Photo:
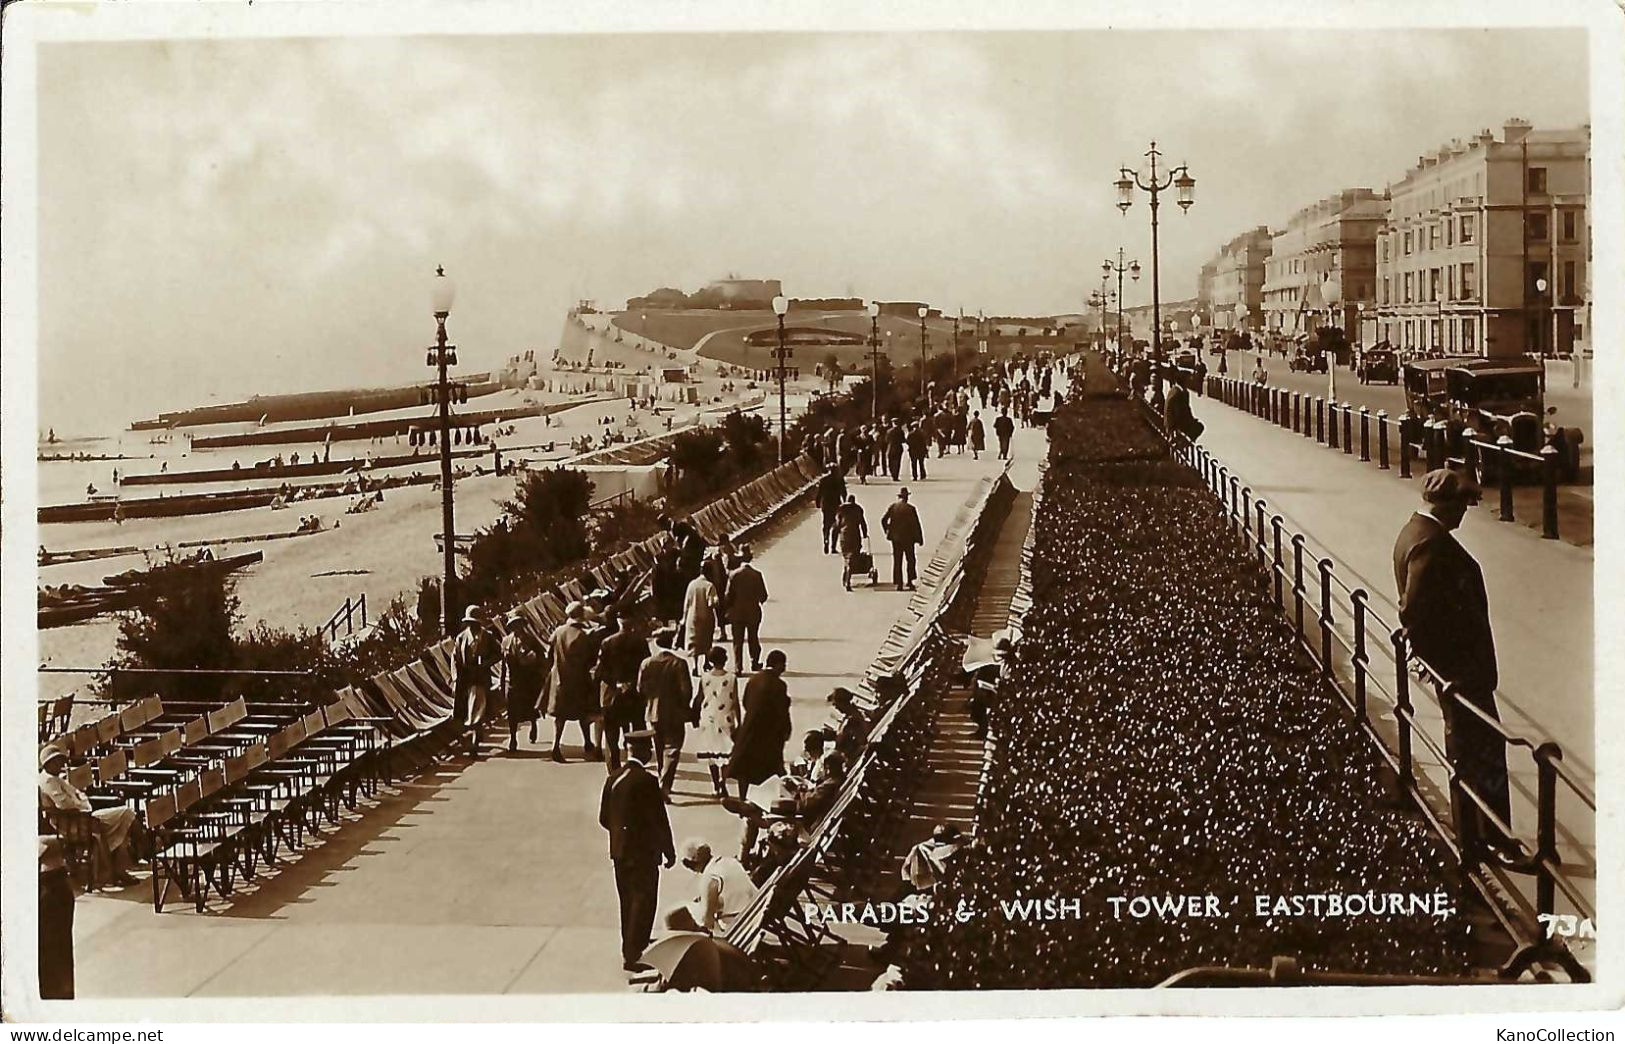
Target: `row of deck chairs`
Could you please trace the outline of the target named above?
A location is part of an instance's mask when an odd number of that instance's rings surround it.
[[[821,471],[811,457],[804,454],[741,486],[731,494],[693,513],[689,520],[708,541],[715,543],[724,535],[738,539],[784,504],[797,497],[821,477]]]
[[[775,989],[806,989],[817,985],[839,960],[838,937],[826,924],[805,914],[807,905],[830,901],[855,891],[871,892],[894,859],[889,844],[907,817],[913,794],[924,777],[929,738],[942,703],[941,697],[953,658],[950,638],[938,629],[905,668],[908,673],[890,680],[900,693],[882,711],[834,804],[810,832],[806,845],[765,883],[756,898],[730,929],[726,940],[748,954],[762,958]]]
[[[326,822],[337,826],[344,808],[355,809],[360,795],[375,795],[385,778],[382,769],[388,744],[376,718],[351,694],[268,731],[245,719],[186,748],[194,756],[173,755],[158,767],[168,778],[144,798],[144,820],[150,840],[154,909],[160,913],[172,885],[201,912],[205,907],[210,887],[223,898],[233,894],[237,879],[254,880],[263,868],[276,865],[281,848],[297,849]]]
[[[957,672],[963,645],[945,629],[945,623],[967,608],[975,577],[986,567],[998,529],[1014,496],[1014,488],[1002,475],[973,500],[975,513],[963,519],[964,550],[941,563],[933,595],[919,604],[920,618],[899,620],[866,678],[880,712],[835,804],[811,833],[808,844],[766,882],[757,897],[728,932],[728,941],[747,953],[769,957],[770,979],[780,989],[805,989],[816,985],[839,960],[836,935],[821,921],[806,916],[806,906],[857,892],[873,895],[894,860],[889,844],[898,834],[925,771],[929,742],[952,676]]]

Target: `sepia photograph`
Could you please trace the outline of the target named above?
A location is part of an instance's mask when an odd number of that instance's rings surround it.
[[[1621,8],[1580,1],[1533,13],[1444,3],[1423,16],[1394,5],[1065,7],[1013,12],[627,5],[21,4],[5,7],[4,1002],[6,1020],[711,1021],[1167,1013],[1332,1014],[1617,1009],[1597,911],[1619,899],[1603,736],[1621,689],[1595,624],[1615,604],[1595,491],[1616,476],[1620,318],[1593,298],[1620,284]]]

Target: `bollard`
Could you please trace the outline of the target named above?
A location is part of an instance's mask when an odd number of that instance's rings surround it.
[[[1413,420],[1407,411],[1400,416],[1397,427],[1400,445],[1400,477],[1404,479],[1411,479],[1411,461],[1412,445],[1411,440],[1413,424]]]
[[[1543,494],[1542,501],[1543,529],[1542,536],[1546,539],[1559,539],[1559,533],[1557,507],[1557,481],[1559,469],[1559,453],[1555,447],[1548,445],[1541,449],[1543,477]]]
[[[1441,468],[1443,456],[1443,435],[1442,428],[1440,423],[1430,419],[1424,423],[1424,444],[1426,456],[1426,471],[1433,471]]]
[[[1371,461],[1370,448],[1370,414],[1369,407],[1362,405],[1360,409],[1360,462],[1367,462]]]
[[[1353,422],[1353,410],[1350,403],[1344,401],[1342,408],[1343,427],[1342,432],[1342,449],[1345,454],[1351,454],[1353,450],[1352,426]]]
[[[1514,522],[1512,439],[1510,435],[1502,435],[1497,440],[1498,453],[1496,463],[1499,474],[1500,498],[1500,511],[1499,520],[1507,522]]]
[[[1379,410],[1376,415],[1378,438],[1378,470],[1388,470],[1390,466],[1389,461],[1389,442],[1387,426],[1387,414],[1385,410]]]
[[[1318,443],[1325,443],[1325,402],[1321,397],[1315,396],[1315,436]]]
[[[1328,417],[1326,445],[1330,448],[1338,448],[1338,404],[1334,401],[1327,404]]]
[[[1251,544],[1252,540],[1252,492],[1249,486],[1242,486],[1241,493],[1243,533],[1246,543]]]

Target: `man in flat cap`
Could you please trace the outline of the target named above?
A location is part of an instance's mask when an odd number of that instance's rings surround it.
[[[1466,702],[1498,721],[1495,696],[1498,674],[1485,582],[1479,565],[1452,534],[1482,493],[1471,477],[1446,468],[1427,472],[1422,481],[1423,508],[1415,512],[1399,534],[1394,550],[1394,569],[1399,598],[1399,615],[1413,655],[1421,659]],[[1443,699],[1446,751],[1463,782],[1507,823],[1511,821],[1505,746],[1497,732],[1455,698]],[[1459,842],[1470,859],[1485,855],[1485,847],[1500,848],[1507,844],[1472,801],[1452,793],[1452,810]]]

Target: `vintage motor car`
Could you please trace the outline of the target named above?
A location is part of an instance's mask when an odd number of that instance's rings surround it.
[[[1389,348],[1370,348],[1361,353],[1357,370],[1357,376],[1362,384],[1382,383],[1397,384],[1399,380],[1399,367],[1395,353]]]
[[[1288,362],[1289,371],[1298,372],[1308,372],[1325,373],[1327,369],[1327,359],[1326,354],[1313,344],[1300,344],[1294,351]]]
[[[1503,436],[1510,436],[1512,448],[1525,453],[1537,453],[1549,443],[1564,451],[1583,442],[1583,433],[1577,428],[1562,428],[1545,424],[1545,418],[1556,411],[1544,406],[1544,371],[1540,364],[1509,359],[1447,358],[1412,360],[1401,369],[1408,411],[1412,416],[1446,420],[1452,435],[1452,454],[1458,454],[1460,434],[1470,428],[1481,442],[1495,443]]]

